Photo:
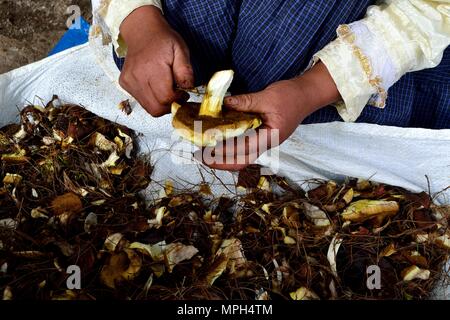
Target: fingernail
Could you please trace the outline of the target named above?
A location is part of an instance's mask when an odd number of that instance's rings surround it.
[[[237,99],[231,97],[227,97],[226,99],[225,97],[225,103],[229,105],[233,105],[237,104]]]

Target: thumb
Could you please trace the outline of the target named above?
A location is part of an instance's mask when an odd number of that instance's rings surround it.
[[[173,72],[175,81],[178,86],[182,88],[187,89],[194,87],[194,75],[192,66],[190,62],[189,52],[187,48],[182,48],[176,45],[174,53]]]
[[[259,102],[259,96],[256,92],[252,94],[246,94],[228,97],[227,96],[224,100],[225,105],[237,111],[255,113],[261,113],[261,106]]]

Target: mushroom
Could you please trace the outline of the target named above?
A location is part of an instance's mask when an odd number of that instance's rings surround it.
[[[202,103],[186,103],[181,105],[176,102],[172,103],[173,126],[178,134],[185,139],[190,141],[196,145],[201,147],[206,146],[213,147],[220,141],[239,136],[248,130],[258,128],[262,123],[261,119],[257,116],[253,114],[240,112],[232,110],[223,110],[222,107],[224,97],[233,79],[234,73],[231,69],[215,73],[208,84],[204,98]]]
[[[428,270],[422,269],[414,265],[404,269],[401,273],[401,275],[404,281],[411,281],[416,279],[423,280],[427,280],[430,278],[431,272]]]

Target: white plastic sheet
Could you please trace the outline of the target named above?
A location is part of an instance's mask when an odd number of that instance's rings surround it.
[[[27,102],[38,103],[46,102],[56,93],[63,101],[80,104],[98,115],[127,126],[143,134],[141,141],[141,151],[151,153],[155,168],[153,176],[157,184],[169,178],[181,182],[185,185],[196,184],[204,179],[216,184],[215,192],[228,193],[227,185],[232,185],[236,178],[233,174],[226,172],[214,172],[204,169],[192,159],[191,146],[174,139],[170,116],[154,119],[133,101],[134,112],[128,117],[116,107],[121,101],[130,98],[118,85],[119,72],[111,59],[111,47],[102,45],[98,39],[92,39],[90,44],[80,46],[0,76],[0,126],[17,120],[18,109]],[[293,136],[279,148],[279,161],[272,155],[263,155],[258,162],[299,183],[311,178],[342,179],[347,176],[367,179],[403,187],[415,191],[429,191],[437,193],[450,185],[450,130],[431,130],[411,128],[401,128],[364,124],[341,123],[301,125]],[[450,203],[450,190],[441,194],[437,201]],[[186,151],[180,156],[179,149],[182,145]],[[183,158],[183,164],[178,163]]]

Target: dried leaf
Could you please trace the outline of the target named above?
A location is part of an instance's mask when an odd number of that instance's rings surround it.
[[[150,267],[155,275],[155,276],[159,278],[164,275],[165,271],[165,264],[161,263],[157,263],[159,264],[152,264]]]
[[[91,136],[90,141],[91,145],[96,147],[100,150],[105,151],[114,151],[116,148],[116,144],[113,142],[109,140],[102,134],[98,132],[96,132]]]
[[[266,301],[270,300],[270,297],[268,292],[263,289],[261,289],[256,292],[256,300],[259,301]]]
[[[76,186],[69,177],[64,170],[63,175],[63,177],[65,189],[74,193],[82,197],[86,197],[87,196],[89,192],[83,188],[79,187]]]
[[[171,273],[175,266],[181,262],[186,261],[184,260],[189,260],[199,252],[198,249],[193,246],[189,246],[179,243],[171,243],[165,247],[164,253],[166,265],[168,269],[169,273]]]
[[[20,184],[23,178],[22,176],[18,174],[14,174],[6,173],[5,178],[4,176],[3,183],[6,185],[16,185],[16,186]]]
[[[128,99],[119,103],[119,104],[118,108],[127,115],[130,115],[132,112],[132,108],[130,103]]]
[[[12,290],[10,286],[6,286],[3,292],[3,296],[2,300],[5,301],[13,300],[13,295]]]
[[[64,256],[68,257],[72,256],[75,253],[74,248],[74,247],[65,241],[56,241],[52,243],[59,248],[61,252]]]
[[[32,209],[31,213],[31,217],[35,219],[43,218],[44,219],[48,219],[48,211],[42,208],[43,207],[37,207],[39,208]]]
[[[205,183],[201,183],[199,187],[199,193],[204,196],[211,196],[213,195],[211,189],[209,185]]]
[[[429,279],[431,274],[429,270],[420,269],[420,268],[414,265],[403,270],[401,274],[402,277],[404,281],[410,281],[418,279],[419,280],[425,280]]]
[[[27,154],[25,149],[20,149],[20,148],[14,153],[6,154],[2,154],[1,156],[1,160],[6,163],[13,164],[18,164],[25,163],[29,160],[28,159],[26,156],[26,154]]]
[[[145,244],[137,242],[132,243],[129,247],[131,249],[135,249],[144,254],[149,256],[156,262],[160,262],[164,261],[165,257],[164,255],[166,250],[167,245],[165,241],[163,241],[156,244],[152,245]]]
[[[413,215],[414,221],[418,228],[423,229],[428,229],[434,227],[436,224],[432,217],[429,209],[418,209],[413,212]]]
[[[0,132],[0,151],[2,151],[11,145],[11,142],[7,135],[4,134]]]
[[[55,295],[53,295],[51,299],[54,301],[70,301],[77,300],[78,296],[78,294],[73,290],[65,290],[64,293]]]
[[[16,143],[17,143],[26,138],[27,137],[27,133],[24,126],[23,125],[19,128],[21,129],[13,135],[13,138]]]
[[[296,240],[294,238],[287,236],[285,236],[283,242],[284,240],[284,244],[289,245],[294,245],[296,244]]]
[[[257,188],[264,191],[269,191],[270,193],[271,189],[270,183],[269,181],[265,176],[261,176],[258,183]]]
[[[306,202],[304,202],[303,205],[305,212],[306,217],[307,216],[308,220],[312,222],[316,227],[328,227],[332,224],[331,223],[326,213],[321,210],[317,207]]]
[[[429,241],[429,237],[428,233],[424,232],[417,232],[415,236],[415,240],[418,244],[422,244],[427,242]]]
[[[269,203],[268,204],[264,204],[261,208],[262,211],[268,214],[270,214],[270,212],[271,214],[270,209],[273,204]]]
[[[396,248],[395,250],[395,245],[396,244],[392,243],[385,247],[380,254],[380,258],[385,257],[389,257],[397,252]]]
[[[260,180],[261,174],[261,169],[262,167],[258,165],[250,165],[243,170],[239,172],[237,186],[237,188],[248,189],[253,189],[257,187]]]
[[[174,191],[174,186],[172,181],[170,180],[166,180],[164,187],[164,192],[165,196],[163,197],[168,197],[172,195]]]
[[[212,286],[217,279],[223,274],[227,267],[229,259],[224,255],[220,255],[214,259],[214,261],[207,274],[205,279],[206,283]]]
[[[418,266],[423,268],[427,268],[429,267],[427,259],[423,256],[417,251],[407,251],[409,252],[404,252],[403,255],[410,263]]]
[[[335,192],[337,188],[337,186],[336,182],[332,181],[329,181],[325,184],[323,184],[316,188],[309,191],[308,190],[307,197],[311,200],[317,202],[321,202],[326,200],[332,196]]]
[[[133,140],[129,135],[125,134],[122,130],[118,129],[117,129],[120,137],[124,138],[125,142],[125,153],[126,157],[130,159],[131,158],[131,154],[133,150],[134,146],[133,145]]]
[[[354,196],[354,192],[352,188],[350,188],[345,194],[342,199],[344,200],[346,204],[350,204],[352,201]]]
[[[105,199],[100,199],[102,200],[97,200],[90,203],[94,206],[99,206],[103,205],[106,201]]]
[[[172,208],[180,206],[185,204],[190,203],[194,200],[193,199],[191,195],[180,195],[172,198],[169,203],[168,206]]]
[[[225,256],[228,262],[227,264],[227,268],[230,274],[237,272],[235,271],[245,267],[247,263],[247,259],[245,258],[243,248],[240,240],[235,238],[227,239],[223,241],[216,255],[217,256]]]
[[[110,252],[115,252],[122,240],[125,240],[123,234],[119,233],[115,233],[107,237],[107,238],[104,243],[104,248]],[[117,249],[120,250],[121,250],[121,248]]]
[[[296,229],[300,227],[300,219],[298,209],[293,206],[289,205],[283,208],[282,219],[283,223],[287,225],[289,228],[293,228]],[[265,220],[265,219],[266,218],[262,219]]]
[[[122,277],[126,280],[131,280],[135,278],[139,273],[141,269],[142,265],[142,261],[140,257],[132,250],[124,249],[127,254],[129,260],[129,264],[127,269],[122,273]]]
[[[117,155],[116,151],[112,151],[107,160],[100,165],[103,168],[107,168],[114,167],[117,165],[117,161],[120,160],[120,156]]]
[[[53,137],[47,136],[46,136],[42,138],[42,141],[44,145],[48,146],[52,145],[56,143],[56,141]]]
[[[116,288],[117,283],[124,281],[128,281],[134,279],[138,275],[140,271],[142,266],[142,262],[140,257],[132,250],[125,249],[125,250],[115,254],[109,257],[108,261],[103,267],[100,274],[100,279],[102,283],[111,288]]]
[[[357,184],[356,190],[360,191],[364,191],[370,189],[371,187],[371,183],[369,181],[362,179],[358,179]]]
[[[445,249],[450,250],[450,236],[449,231],[441,236],[436,237],[434,241],[435,244],[443,249]]]
[[[320,300],[320,298],[312,291],[305,287],[300,287],[297,291],[293,292],[290,293],[291,298],[294,300],[300,301],[303,300]]]

